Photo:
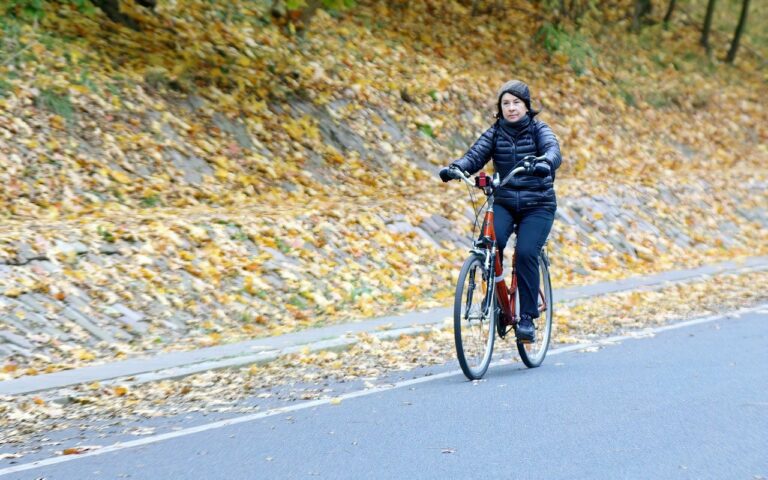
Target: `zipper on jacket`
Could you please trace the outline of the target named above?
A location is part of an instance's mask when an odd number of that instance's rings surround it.
[[[516,144],[518,139],[514,137],[511,137],[513,146],[512,166],[513,170],[517,164],[516,149]],[[514,183],[516,179],[514,178],[510,180],[510,183]],[[519,202],[519,196],[518,198],[518,204]]]

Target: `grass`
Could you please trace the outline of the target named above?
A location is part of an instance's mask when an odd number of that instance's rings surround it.
[[[421,133],[430,138],[435,138],[435,134],[431,126],[430,125],[422,124],[418,124],[418,129]]]
[[[11,91],[13,87],[10,83],[2,79],[0,79],[0,97],[2,97],[8,95]]]
[[[537,33],[535,38],[544,48],[548,53],[553,54],[557,52],[563,53],[568,57],[570,66],[577,75],[582,75],[585,71],[588,65],[595,56],[595,52],[584,35],[576,31],[569,31],[558,25],[550,23],[544,23]]]
[[[291,249],[289,245],[283,240],[281,238],[277,238],[276,240],[276,244],[279,250],[283,253],[287,253],[291,251]]]
[[[102,238],[104,240],[110,243],[114,243],[116,240],[115,236],[112,233],[100,226],[99,226],[97,230],[97,231]]]
[[[156,195],[149,195],[151,196],[146,196],[142,198],[140,202],[140,206],[144,208],[151,208],[160,205],[160,198]]]
[[[297,307],[303,310],[308,308],[308,305],[306,301],[301,297],[297,295],[293,295],[288,301],[289,304]]]
[[[74,118],[74,109],[67,93],[60,93],[50,89],[43,89],[35,100],[37,108],[42,108],[62,117],[68,121],[72,121]]]

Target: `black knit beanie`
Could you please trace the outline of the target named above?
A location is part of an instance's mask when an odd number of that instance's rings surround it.
[[[497,114],[498,118],[502,118],[501,102],[501,98],[505,93],[509,93],[522,100],[524,103],[531,116],[535,116],[538,112],[532,110],[531,106],[530,91],[528,85],[521,81],[517,80],[510,80],[503,85],[499,90],[497,97]]]

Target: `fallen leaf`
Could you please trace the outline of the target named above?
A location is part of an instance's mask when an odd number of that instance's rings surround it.
[[[60,453],[63,455],[76,455],[81,454],[102,448],[102,446],[96,445],[90,446],[81,446],[73,447],[65,449]]]

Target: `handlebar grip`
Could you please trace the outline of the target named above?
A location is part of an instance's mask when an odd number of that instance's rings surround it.
[[[534,163],[541,161],[545,161],[547,159],[545,155],[537,156],[539,157],[532,155],[527,155],[529,156],[524,157],[522,161],[525,162],[525,161],[529,162]]]
[[[464,177],[469,177],[470,175],[470,173],[461,169],[457,166],[455,165],[451,165],[450,167],[449,165],[449,170],[456,170],[456,171],[461,173]]]

